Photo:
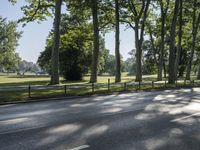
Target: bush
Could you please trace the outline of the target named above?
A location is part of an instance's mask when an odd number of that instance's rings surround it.
[[[66,80],[73,81],[78,80],[82,80],[83,75],[88,72],[90,60],[88,63],[88,59],[87,54],[86,54],[82,51],[79,49],[73,47],[69,47],[71,48],[62,49],[60,53],[60,67],[61,73],[64,77]]]

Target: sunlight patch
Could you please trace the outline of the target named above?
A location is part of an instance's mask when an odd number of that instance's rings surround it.
[[[144,113],[141,113],[137,115],[136,114],[135,119],[140,120],[146,120],[154,118],[156,115]]]
[[[30,119],[26,118],[18,118],[16,119],[12,119],[0,121],[0,124],[5,125],[10,125],[20,123],[22,123]]]
[[[164,100],[166,98],[162,95],[158,95],[153,99],[156,100]]]
[[[119,112],[123,109],[121,108],[111,108],[101,111],[101,113],[112,113]]]
[[[84,135],[87,136],[98,135],[103,133],[108,130],[108,126],[106,125],[96,125],[88,129],[84,132]]]
[[[193,88],[193,91],[196,92],[200,92],[200,88]]]
[[[81,128],[81,125],[77,124],[66,124],[64,125],[63,125],[49,129],[48,132],[48,133],[53,134],[57,134],[55,133],[59,134],[61,133],[65,134],[69,134],[73,133],[77,131]]]
[[[174,128],[170,130],[169,135],[169,136],[174,137],[175,136],[179,136],[184,134],[182,130],[178,128]]]
[[[73,104],[69,106],[71,107],[87,107],[93,105],[93,103],[88,103],[86,104]]]
[[[166,143],[166,139],[149,139],[145,141],[145,145],[147,149],[156,149],[161,147]]]
[[[166,98],[175,98],[177,96],[173,94],[169,94],[171,95],[166,95]]]

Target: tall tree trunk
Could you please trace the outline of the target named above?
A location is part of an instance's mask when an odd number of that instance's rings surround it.
[[[115,41],[115,49],[116,65],[116,69],[115,78],[115,82],[121,82],[121,66],[120,62],[121,64],[120,59],[120,38],[119,40],[120,32],[119,17],[119,4],[118,0],[115,0],[115,16],[116,26]]]
[[[162,81],[163,67],[164,59],[164,55],[165,39],[165,34],[166,30],[165,27],[166,21],[166,17],[169,5],[169,0],[167,0],[166,4],[167,3],[168,4],[164,7],[166,8],[164,8],[163,0],[160,0],[161,21],[161,36],[160,34],[161,38],[160,47],[159,59],[158,68],[157,79],[158,81]]]
[[[192,47],[190,55],[189,60],[187,67],[186,78],[188,80],[190,80],[190,76],[191,70],[192,62],[194,55],[194,53],[196,45],[196,38],[199,24],[200,20],[200,13],[199,13],[197,21],[196,18],[196,8],[197,0],[194,0],[193,11],[193,16],[192,31]]]
[[[159,63],[158,68],[157,80],[160,81],[162,81],[162,76],[163,66],[164,52],[164,46],[165,32],[165,18],[163,15],[162,20],[161,35],[160,51]]]
[[[161,21],[162,19],[161,26],[161,36],[160,49],[160,53],[159,62],[158,69],[157,80],[160,81],[162,80],[162,76],[163,66],[164,52],[164,46],[165,32],[165,16],[164,12],[161,11],[162,15],[161,13],[162,16]]]
[[[198,70],[197,79],[200,80],[200,66],[199,64]]]
[[[54,27],[54,38],[52,50],[51,57],[51,79],[50,84],[59,84],[59,51],[60,35],[60,26],[61,10],[62,0],[56,0],[55,3],[55,10]]]
[[[180,0],[179,16],[179,24],[178,39],[178,47],[176,56],[175,67],[175,74],[177,80],[178,72],[178,68],[180,60],[181,51],[182,47],[182,2],[183,4],[182,0]]]
[[[141,65],[142,67],[141,61],[142,49],[141,51],[139,36],[139,28],[138,21],[135,21],[135,40],[136,54],[135,53],[136,57],[136,80],[134,81],[142,81],[142,69]]]
[[[92,58],[92,64],[91,73],[90,82],[92,83],[97,82],[97,69],[98,63],[99,47],[99,29],[98,14],[98,1],[96,0],[91,0],[92,18],[93,16],[93,33],[94,31],[93,35],[94,37],[93,46],[94,46]]]
[[[150,0],[147,0],[146,5],[144,5],[144,10],[142,19],[141,23],[140,36],[139,35],[139,27],[140,17],[139,15],[137,19],[135,19],[135,39],[136,45],[135,43],[136,47],[136,80],[134,81],[142,81],[142,61],[141,63],[142,57],[142,47],[144,36],[144,29],[146,20],[148,13],[149,6],[150,2]]]
[[[176,31],[177,15],[178,17],[179,3],[180,1],[179,0],[175,0],[175,3],[173,16],[171,24],[170,37],[170,47],[169,62],[169,71],[168,82],[172,84],[174,84],[176,79],[175,74],[175,41]]]

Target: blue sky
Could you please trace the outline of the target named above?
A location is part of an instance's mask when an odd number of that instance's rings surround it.
[[[20,24],[18,27],[19,32],[20,31],[24,31],[23,32],[22,36],[19,41],[19,46],[17,47],[17,51],[23,59],[29,61],[36,62],[40,52],[44,50],[45,46],[46,39],[50,30],[52,29],[52,24],[53,20],[54,19],[50,18],[48,20],[43,22],[39,24],[35,22],[34,22],[27,24],[23,29]],[[8,19],[6,20],[17,20],[23,16],[23,14],[20,9],[20,7],[24,5],[24,0],[18,0],[18,3],[14,6],[9,3],[8,0],[1,0],[0,11],[0,16],[1,16]],[[120,50],[124,60],[129,57],[128,52],[132,49],[134,48],[134,33],[132,29],[129,29],[125,30],[125,26],[123,24],[120,29],[121,30],[120,39],[121,43],[120,44]],[[111,54],[114,54],[115,44],[115,33],[113,32],[112,32],[105,34],[106,48],[109,49]]]

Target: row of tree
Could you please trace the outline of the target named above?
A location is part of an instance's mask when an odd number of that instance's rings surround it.
[[[100,50],[100,39],[103,34],[111,30],[115,30],[115,53],[116,65],[115,82],[121,82],[121,68],[120,47],[120,24],[125,24],[130,28],[134,30],[135,36],[136,81],[142,81],[143,67],[144,66],[142,57],[150,52],[148,51],[144,51],[144,43],[149,40],[150,42],[152,59],[157,68],[158,80],[162,80],[163,76],[163,68],[168,74],[168,79],[169,83],[174,83],[180,70],[179,68],[183,67],[181,62],[186,62],[186,78],[190,79],[191,70],[194,58],[198,63],[199,59],[199,54],[198,50],[199,44],[199,36],[198,36],[200,17],[200,12],[199,8],[200,4],[200,0],[136,0],[60,0],[53,1],[49,0],[29,0],[27,5],[23,6],[22,9],[25,15],[20,21],[27,22],[33,21],[35,20],[42,21],[46,19],[50,16],[54,16],[54,28],[52,33],[51,56],[51,84],[59,84],[59,50],[61,31],[60,27],[61,25],[61,7],[64,6],[63,13],[75,17],[77,21],[90,23],[92,24],[93,34],[92,42],[93,50],[91,56],[92,65],[91,66],[91,75],[90,82],[96,82],[97,80],[98,69]],[[16,2],[16,0],[11,0],[12,2]],[[184,55],[190,55],[185,58]],[[65,24],[67,28],[69,24]]]

